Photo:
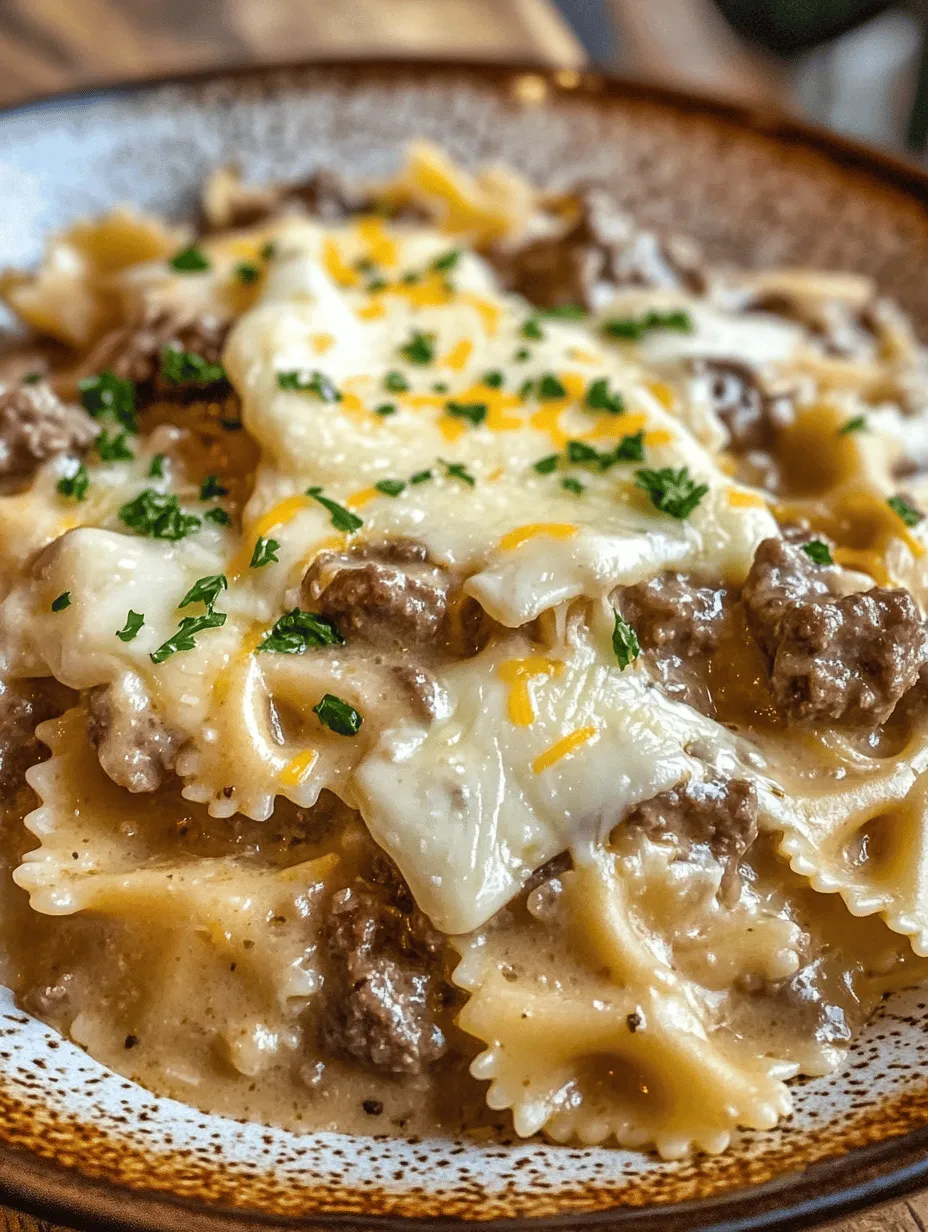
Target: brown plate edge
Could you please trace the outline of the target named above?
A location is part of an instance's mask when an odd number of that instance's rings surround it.
[[[102,80],[0,106],[0,125],[4,117],[171,86],[204,86],[217,82],[239,84],[320,69],[384,78],[396,72],[469,75],[499,89],[526,75],[541,78],[554,96],[646,102],[724,122],[776,141],[814,151],[841,168],[864,173],[878,186],[893,189],[928,207],[928,171],[901,156],[868,145],[777,110],[594,70],[558,68],[531,62],[377,56],[373,57],[332,57],[265,64],[230,65],[119,81]],[[927,1125],[874,1144],[859,1147],[766,1183],[714,1197],[641,1209],[618,1208],[559,1215],[481,1220],[477,1226],[491,1232],[509,1232],[523,1223],[539,1229],[593,1228],[626,1232],[794,1232],[908,1195],[928,1185],[928,1129]],[[442,1232],[476,1225],[459,1217],[330,1214],[284,1217],[166,1197],[90,1177],[60,1163],[0,1142],[0,1200],[44,1219],[64,1222],[85,1232],[116,1228],[130,1232],[174,1232],[181,1217],[187,1232],[238,1232],[258,1228],[273,1232],[339,1228],[349,1232],[376,1229],[380,1232]]]

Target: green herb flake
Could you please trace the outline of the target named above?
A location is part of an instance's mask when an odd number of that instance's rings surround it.
[[[313,394],[321,401],[328,403],[340,402],[343,396],[333,382],[324,374],[316,369],[308,373],[304,370],[292,370],[277,372],[277,383],[280,388],[286,390]]]
[[[366,287],[367,292],[372,294],[380,292],[386,289],[389,285],[387,280],[382,277],[378,277],[369,281]]]
[[[408,392],[409,388],[409,384],[403,373],[397,370],[392,370],[387,372],[384,378],[384,386],[390,392],[395,393]]]
[[[209,362],[197,353],[184,351],[171,346],[165,346],[160,353],[160,372],[163,379],[172,384],[186,383],[207,386],[228,380],[225,371],[221,364]]]
[[[114,433],[112,438],[107,430],[103,430],[95,440],[95,449],[100,459],[105,462],[130,461],[134,459],[134,455],[127,443],[127,435],[125,431]]]
[[[470,487],[474,487],[476,483],[475,479],[467,470],[465,465],[460,463],[450,463],[442,459],[438,459],[446,467],[446,477],[459,479]]]
[[[313,709],[321,724],[336,733],[345,736],[353,736],[357,734],[363,722],[361,715],[351,706],[333,694],[326,694]]]
[[[153,663],[159,664],[179,652],[191,651],[195,648],[195,636],[206,630],[223,626],[227,618],[226,612],[209,612],[197,617],[186,617],[182,619],[175,634],[149,655]]]
[[[174,541],[182,539],[200,528],[201,522],[198,517],[183,513],[174,494],[158,492],[151,488],[143,490],[136,498],[120,507],[119,518],[136,533],[149,537]]]
[[[449,387],[446,382],[435,382],[431,387],[433,392],[440,394],[448,393]]]
[[[123,628],[116,632],[115,636],[125,643],[132,642],[144,624],[144,615],[129,609],[125,624]]]
[[[561,382],[554,374],[546,373],[540,379],[538,385],[538,396],[542,401],[559,399],[567,396],[567,390]]]
[[[383,417],[387,417],[396,413],[397,411],[397,407],[395,403],[383,403],[374,408],[374,413],[379,416]]]
[[[583,465],[599,463],[601,456],[598,450],[584,442],[575,440],[570,440],[567,445],[567,459],[569,463]]]
[[[486,403],[461,403],[449,400],[445,405],[445,412],[450,416],[467,420],[476,427],[485,421],[488,409]]]
[[[536,382],[531,379],[526,379],[519,388],[518,392],[518,396],[523,402],[534,396]]]
[[[216,475],[210,474],[202,481],[199,493],[199,500],[205,501],[221,497],[228,494],[229,490],[220,483]]]
[[[522,325],[520,330],[521,336],[527,339],[540,341],[545,338],[544,332],[537,317],[529,317]]]
[[[514,354],[514,359],[519,362],[525,362],[531,358],[531,351],[527,348],[519,348]]]
[[[545,475],[553,473],[557,467],[559,459],[559,455],[555,453],[547,456],[539,460],[533,464],[533,468],[537,473]]]
[[[585,490],[585,486],[579,481],[572,477],[567,477],[561,480],[562,488],[576,495],[582,495]]]
[[[584,319],[588,313],[581,305],[570,303],[567,304],[541,309],[539,315],[545,318],[552,319],[577,320]]]
[[[610,414],[619,415],[624,413],[625,407],[621,393],[610,393],[608,378],[602,378],[592,382],[587,390],[585,398],[585,408],[591,411],[602,411]]]
[[[406,485],[405,481],[394,479],[386,479],[377,482],[373,485],[378,492],[391,497],[398,497],[405,489]]]
[[[50,608],[52,612],[59,612],[68,608],[71,604],[71,600],[70,591],[65,591],[52,601]]]
[[[135,433],[137,429],[135,411],[135,388],[133,382],[116,377],[112,371],[106,371],[83,379],[78,384],[82,406],[93,418],[111,414],[127,432]]]
[[[228,581],[224,574],[208,575],[197,580],[184,596],[178,605],[179,610],[195,602],[202,602],[210,613],[217,599],[222,591],[228,588]]]
[[[219,525],[226,526],[231,524],[231,516],[223,509],[217,506],[208,510],[203,514],[204,518]]]
[[[845,422],[838,430],[838,435],[847,435],[867,429],[867,419],[863,414],[852,418]]]
[[[311,487],[306,490],[306,494],[314,499],[331,514],[331,523],[336,530],[346,533],[352,533],[360,529],[363,524],[363,520],[352,512],[330,499],[324,496],[320,487]]]
[[[301,654],[310,648],[317,649],[334,645],[344,645],[344,639],[334,624],[325,617],[319,614],[295,608],[279,618],[257,647],[257,652],[266,652],[290,654]]]
[[[455,268],[460,258],[460,250],[456,249],[452,249],[434,260],[431,265],[432,269],[439,272],[447,272]]]
[[[149,477],[154,478],[164,478],[164,465],[166,458],[166,454],[160,453],[153,456],[151,460],[148,472]]]
[[[257,569],[278,561],[277,553],[281,545],[278,541],[272,538],[266,538],[259,536],[256,541],[249,567]]]
[[[409,481],[411,485],[417,485],[430,480],[433,478],[433,473],[431,469],[427,469],[416,472],[412,475]]]
[[[89,486],[89,476],[86,466],[81,462],[70,476],[63,476],[57,481],[56,489],[62,495],[80,502],[85,500]]]
[[[917,525],[923,520],[925,515],[903,497],[898,495],[888,498],[887,503],[907,527],[913,527]]]
[[[828,544],[820,540],[811,540],[802,545],[802,549],[807,556],[817,565],[826,566],[834,564],[831,551]]]
[[[261,271],[257,266],[247,262],[242,262],[235,266],[235,275],[239,282],[245,285],[252,285],[259,279]]]
[[[617,445],[611,456],[611,460],[615,462],[639,462],[644,460],[645,453],[644,448],[644,431],[640,430],[633,434],[625,435]]]
[[[632,626],[625,621],[619,612],[616,612],[614,629],[612,637],[613,648],[620,670],[624,670],[640,655],[640,645],[635,631]]]
[[[643,469],[636,472],[636,483],[639,488],[647,492],[655,508],[679,520],[684,520],[692,513],[709,490],[707,484],[698,484],[690,478],[688,468],[684,466],[677,471],[670,468],[663,468],[659,470]]]
[[[650,311],[637,318],[629,318],[613,319],[605,322],[602,327],[603,333],[610,337],[627,341],[638,341],[648,332],[659,329],[674,330],[680,332],[689,333],[693,331],[693,324],[690,316],[685,310],[673,310],[665,312]]]
[[[502,387],[504,383],[504,374],[499,370],[489,370],[482,375],[481,379],[481,383],[490,388],[498,389]]]
[[[416,271],[407,271],[402,275],[401,282],[406,285],[415,285],[421,281],[421,274]]]
[[[172,269],[180,273],[202,272],[211,268],[210,260],[199,246],[194,244],[179,251],[170,259],[169,264]]]
[[[409,341],[399,348],[399,352],[408,362],[420,365],[425,365],[431,363],[434,357],[435,334],[413,330]]]
[[[22,384],[34,384],[38,383],[44,379],[46,374],[40,371],[29,371],[22,375],[20,379]]]
[[[276,242],[272,240],[266,242],[262,247],[260,251],[260,256],[263,261],[271,261],[276,255]]]

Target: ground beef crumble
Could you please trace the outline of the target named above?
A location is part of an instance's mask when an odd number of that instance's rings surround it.
[[[170,310],[146,311],[138,321],[108,333],[98,343],[84,365],[89,374],[110,370],[118,377],[163,395],[184,393],[195,387],[202,392],[203,385],[194,386],[187,382],[178,384],[165,380],[160,374],[160,354],[165,347],[195,354],[210,364],[220,364],[223,347],[231,324],[211,315],[184,317]]]
[[[39,465],[57,454],[83,451],[91,444],[100,429],[80,407],[63,402],[45,380],[0,390],[0,480],[29,480]]]
[[[172,730],[154,708],[140,682],[126,678],[113,684],[100,686],[87,691],[88,735],[104,771],[115,783],[133,793],[155,792],[173,772],[178,753],[184,741],[183,734]]]
[[[0,746],[0,802],[11,801],[25,784],[25,770],[44,759],[48,752],[35,735],[35,729],[38,724],[61,713],[67,706],[71,692],[53,680],[17,681],[0,682],[0,730],[4,734]]]

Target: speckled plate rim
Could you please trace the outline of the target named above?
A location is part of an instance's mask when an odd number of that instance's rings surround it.
[[[263,65],[224,66],[206,70],[89,84],[85,87],[40,95],[0,108],[0,143],[3,119],[27,113],[93,103],[99,99],[134,96],[166,86],[249,83],[309,69],[363,72],[368,78],[388,76],[396,71],[473,75],[486,84],[503,86],[522,74],[541,78],[549,90],[596,98],[650,102],[683,113],[700,113],[792,146],[816,152],[842,168],[863,172],[928,209],[928,173],[914,163],[774,110],[595,71],[560,69],[522,62],[456,59],[328,57]],[[783,1232],[811,1228],[836,1218],[901,1198],[928,1185],[928,1129],[926,1125],[751,1187],[693,1201],[539,1217],[524,1216],[480,1221],[477,1226],[491,1232],[512,1232],[514,1228],[619,1230],[623,1232]],[[87,1177],[79,1171],[0,1141],[0,1201],[21,1210],[89,1232],[117,1228],[130,1232],[174,1232],[182,1219],[185,1232],[233,1232],[259,1228],[272,1232],[318,1229],[443,1232],[476,1225],[459,1218],[340,1214],[276,1217],[249,1210],[215,1207]]]

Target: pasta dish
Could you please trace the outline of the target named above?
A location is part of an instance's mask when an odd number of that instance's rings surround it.
[[[551,1141],[653,1148],[666,1158],[725,1149],[737,1127],[765,1130],[790,1113],[790,1078],[832,1072],[884,995],[925,978],[928,952],[928,627],[928,366],[908,319],[865,278],[847,272],[711,269],[688,240],[645,232],[595,184],[542,193],[506,167],[470,172],[421,142],[392,181],[351,184],[324,170],[297,184],[250,185],[226,167],[206,182],[201,227],[174,226],[126,207],[52,237],[37,270],[3,274],[0,293],[21,322],[0,372],[0,976],[25,1008],[125,1075],[190,1105],[295,1129],[398,1134],[546,1135]]]

